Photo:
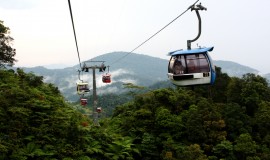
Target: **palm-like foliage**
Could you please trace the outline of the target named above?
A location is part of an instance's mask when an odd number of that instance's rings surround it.
[[[133,141],[134,140],[129,137],[122,137],[124,138],[119,138],[110,144],[109,144],[105,154],[106,157],[110,159],[116,160],[127,159],[131,160],[133,159],[133,155],[131,154],[140,154],[139,150],[134,147]]]

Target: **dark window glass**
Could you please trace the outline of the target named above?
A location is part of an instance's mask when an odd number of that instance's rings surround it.
[[[197,59],[196,55],[186,55],[187,68],[187,72],[190,73],[194,73],[199,72],[197,70],[198,68]]]
[[[177,74],[181,74],[196,73],[210,72],[209,63],[208,59],[207,59],[205,54],[190,54],[186,55],[180,55],[174,56],[170,59],[169,66],[169,70],[168,68],[169,73]]]
[[[204,54],[199,54],[199,58],[198,61],[199,59],[200,72],[209,72],[210,71],[209,64],[209,63],[206,58]]]
[[[172,57],[171,57],[168,68],[168,72],[171,73],[173,73],[174,62],[175,62],[176,57],[174,56]]]
[[[208,72],[210,71],[209,66],[209,64],[204,54],[194,54],[190,55],[186,55],[187,67],[188,68],[187,71],[189,73],[197,73]]]

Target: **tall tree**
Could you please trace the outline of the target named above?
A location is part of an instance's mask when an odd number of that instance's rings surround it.
[[[14,58],[14,57],[16,54],[16,50],[11,46],[12,44],[13,38],[9,36],[10,30],[8,27],[4,26],[3,21],[0,20],[0,68],[2,68],[6,66],[4,65],[13,66],[16,61]]]
[[[268,83],[266,79],[258,75],[252,74],[249,73],[249,74],[244,75],[242,79],[244,80],[244,86],[242,89],[241,98],[242,96],[242,101],[243,105],[245,105],[247,110],[247,114],[251,116],[254,116],[255,112],[258,110],[260,102],[263,101],[268,101],[270,98],[270,90],[268,86]]]
[[[241,134],[238,138],[237,140],[236,138],[236,143],[234,147],[236,154],[237,152],[238,159],[246,159],[248,157],[252,157],[256,154],[256,150],[258,147],[255,141],[253,141],[251,135],[247,133],[245,134]]]

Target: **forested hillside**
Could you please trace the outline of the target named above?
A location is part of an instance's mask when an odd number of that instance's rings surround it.
[[[124,137],[120,134],[115,132],[116,128],[107,125],[111,121],[104,119],[100,127],[94,126],[91,120],[86,116],[74,109],[74,106],[67,104],[57,88],[53,85],[44,83],[42,77],[30,73],[26,73],[19,68],[17,71],[11,70],[0,69],[0,116],[0,159],[6,160],[15,159],[21,160],[24,159],[64,159],[68,160],[75,159],[117,159],[120,157],[133,157],[133,155],[140,155],[139,150],[133,145],[130,137]]]
[[[55,86],[43,82],[42,77],[29,73],[25,73],[19,69],[17,71],[0,69],[0,99],[1,107],[0,159],[150,159],[183,159],[187,160],[202,159],[270,159],[270,153],[270,132],[269,128],[270,112],[270,89],[265,79],[253,74],[247,74],[241,78],[230,77],[222,72],[217,67],[218,79],[214,86],[195,87],[194,91],[189,88],[166,88],[155,90],[151,90],[145,93],[134,95],[135,99],[116,108],[112,117],[100,120],[100,127],[93,126],[92,120],[77,111],[69,104],[65,103],[63,97]]]
[[[44,159],[52,157],[59,159],[72,155],[77,154],[75,148],[82,147],[80,143],[83,139],[82,134],[89,128],[83,128],[82,123],[86,127],[88,124],[87,120],[79,113],[66,104],[63,97],[60,93],[58,89],[51,84],[47,84],[43,83],[42,78],[29,73],[28,75],[19,69],[16,73],[12,70],[0,70],[0,101],[1,105],[0,112],[0,132],[0,159]]]
[[[133,137],[135,146],[138,146],[141,154],[146,159],[183,159],[187,160],[202,159],[270,159],[269,143],[270,131],[269,125],[270,115],[270,89],[265,79],[259,76],[252,74],[247,74],[240,78],[230,77],[226,74],[221,73],[220,68],[218,68],[218,78],[216,84],[211,87],[207,86],[197,87],[193,90],[186,88],[179,88],[175,90],[167,88],[152,91],[136,97],[134,101],[116,108],[112,121],[122,130],[118,131],[125,136]]]

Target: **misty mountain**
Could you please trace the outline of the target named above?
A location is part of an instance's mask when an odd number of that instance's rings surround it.
[[[258,74],[259,72],[259,71],[250,67],[238,64],[238,63],[230,61],[216,60],[218,61],[214,61],[214,65],[215,65],[222,68],[222,72],[227,74],[232,77],[243,77],[241,76],[247,73],[251,73]]]
[[[270,73],[266,74],[262,76],[265,77],[268,81],[270,84]]]
[[[98,94],[109,93],[115,93],[119,94],[128,90],[123,88],[123,83],[132,83],[136,85],[148,87],[160,82],[164,81],[168,81],[167,74],[168,60],[158,58],[140,54],[124,52],[113,52],[98,56],[90,60],[93,61],[105,61],[104,65],[109,66],[109,71],[112,76],[112,83],[108,84],[102,83],[102,75],[103,73],[96,70],[96,76],[97,92]],[[79,97],[76,92],[76,82],[79,82],[78,71],[80,69],[79,65],[62,69],[49,69],[40,66],[31,68],[22,68],[27,72],[32,72],[40,76],[43,76],[45,82],[55,84],[63,94],[67,100],[73,101],[77,101]],[[259,72],[257,70],[234,62],[226,61],[214,61],[215,65],[222,68],[222,72],[226,73],[230,76],[240,77],[244,74],[249,73],[253,73],[257,74]],[[83,72],[80,77],[84,82],[88,82],[91,89],[92,87],[92,72],[91,70],[88,72]],[[268,74],[268,78],[270,77]]]

